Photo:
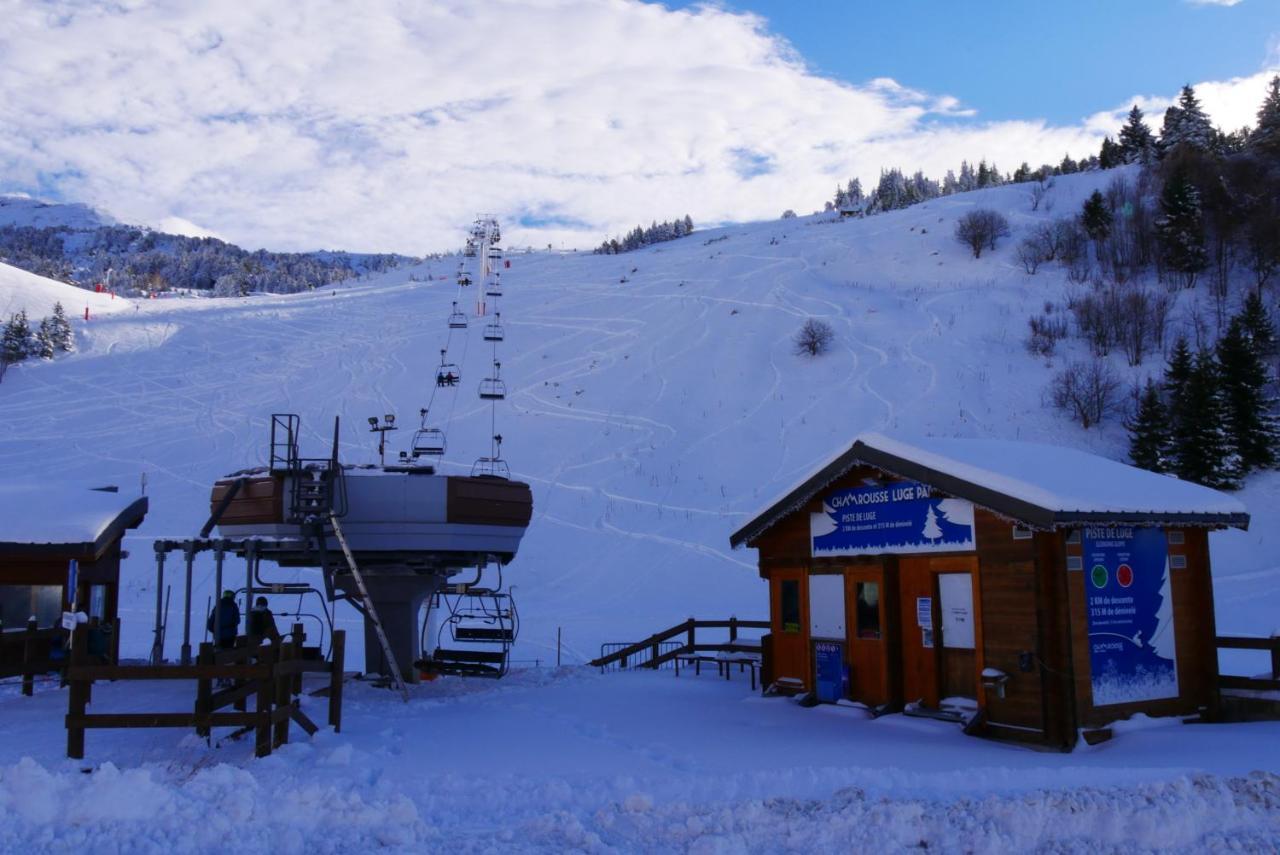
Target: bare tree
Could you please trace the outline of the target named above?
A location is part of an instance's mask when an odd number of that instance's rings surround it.
[[[834,338],[834,331],[830,325],[824,321],[810,317],[796,334],[793,340],[796,354],[800,355],[817,356],[827,352],[830,348]]]
[[[1054,186],[1055,180],[1042,172],[1031,188],[1032,211],[1037,211],[1048,192]]]
[[[1101,423],[1108,416],[1115,412],[1120,400],[1120,381],[1108,363],[1100,358],[1087,362],[1072,362],[1053,378],[1050,388],[1050,396],[1054,406],[1068,413],[1086,429]]]
[[[1019,244],[1017,250],[1017,256],[1027,273],[1034,275],[1041,264],[1051,259],[1047,253],[1041,241],[1033,235],[1022,240]]]
[[[958,220],[955,233],[956,239],[969,246],[975,258],[980,258],[983,249],[995,250],[998,238],[1010,235],[1008,220],[999,213],[990,209],[977,209],[966,214]]]

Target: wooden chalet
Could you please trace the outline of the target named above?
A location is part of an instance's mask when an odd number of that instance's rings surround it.
[[[0,637],[0,667],[20,661],[24,654],[20,641],[33,617],[39,630],[59,627],[62,612],[69,609],[74,599],[78,610],[87,613],[93,626],[116,628],[122,539],[126,531],[138,527],[149,510],[146,497],[124,495],[113,488],[88,489],[34,483],[0,486],[0,617],[6,638]],[[104,652],[113,658],[118,648],[118,633],[108,631],[101,637],[110,648]],[[68,591],[70,563],[77,563],[76,591]]]
[[[1247,528],[1250,519],[1242,503],[1216,491],[1075,450],[1031,443],[956,439],[903,440],[867,433],[732,535],[730,544],[758,549],[760,574],[770,585],[770,632],[765,641],[764,685],[812,693],[820,701],[854,700],[880,712],[899,711],[964,721],[969,732],[1070,750],[1078,735],[1132,715],[1189,715],[1216,709],[1218,674],[1208,532],[1227,527]]]

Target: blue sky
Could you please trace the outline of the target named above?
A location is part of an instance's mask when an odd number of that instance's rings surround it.
[[[1044,118],[1053,123],[1070,123],[1138,94],[1163,94],[1185,82],[1226,79],[1256,73],[1280,45],[1280,0],[1242,0],[1231,6],[1175,0],[1072,0],[1066,4],[1039,0],[987,0],[981,4],[951,0],[729,0],[720,4],[727,9],[752,12],[768,19],[770,31],[787,38],[816,73],[853,83],[888,76],[913,89],[952,95],[987,120]],[[695,2],[668,2],[669,9],[695,6]]]

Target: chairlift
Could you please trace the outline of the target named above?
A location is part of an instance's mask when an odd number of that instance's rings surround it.
[[[502,286],[498,281],[494,281],[486,288],[485,295],[491,297],[502,297],[503,293]]]
[[[423,427],[416,432],[413,438],[410,455],[415,461],[421,457],[440,457],[445,453],[446,447],[445,433],[441,429]]]
[[[488,249],[488,258],[491,260],[500,260],[502,256],[502,249],[495,244]]]
[[[461,373],[460,368],[457,364],[446,361],[446,350],[441,349],[441,363],[437,371],[436,379],[437,387],[453,387],[458,385],[461,380]]]
[[[500,362],[495,361],[493,376],[482,379],[479,389],[479,397],[483,400],[503,400],[506,396],[506,387],[504,382],[500,377]]]
[[[484,341],[496,342],[500,342],[504,340],[504,330],[500,321],[500,313],[495,315],[494,322],[486,325],[484,328],[483,337]]]
[[[510,470],[506,461],[498,457],[480,457],[473,465],[471,472],[471,477],[490,477],[510,480]]]
[[[471,285],[472,281],[470,275],[464,272],[458,274],[457,282],[460,287],[466,287]]]
[[[475,243],[472,239],[468,239],[465,246],[464,255],[467,257],[473,258],[477,256],[477,248]]]
[[[451,329],[466,329],[468,325],[467,318],[465,314],[458,310],[457,301],[452,302],[453,310],[448,319],[448,327]]]
[[[473,584],[438,592],[432,598],[429,608],[439,610],[442,618],[432,655],[416,664],[424,669],[439,674],[479,677],[500,678],[508,672],[510,664],[510,651],[519,631],[519,615],[511,592],[501,590],[501,579],[499,575],[499,589],[492,589]],[[423,647],[427,645],[424,626]]]

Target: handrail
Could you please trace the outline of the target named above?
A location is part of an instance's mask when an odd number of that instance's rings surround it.
[[[656,654],[641,667],[654,667],[696,648],[696,629],[730,629],[730,643],[736,642],[738,629],[769,629],[770,621],[748,620],[733,618],[722,620],[700,620],[690,619],[654,634],[643,640],[608,654],[604,654],[589,663],[592,667],[602,667],[625,660],[649,649]],[[682,634],[686,636],[686,643],[679,649],[658,654],[655,646]]]

